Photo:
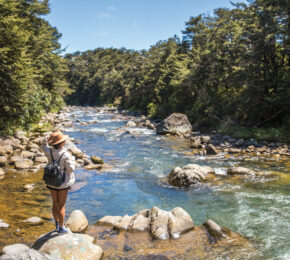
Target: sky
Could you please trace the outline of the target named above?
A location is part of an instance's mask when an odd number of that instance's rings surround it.
[[[133,49],[137,50],[148,49],[153,45],[160,40],[165,40],[175,35],[182,37],[182,31],[185,27],[185,23],[192,16],[196,16],[200,14],[212,14],[213,10],[220,7],[231,8],[230,0],[50,0],[50,5],[51,13],[44,18],[49,21],[52,26],[55,26],[62,35],[60,42],[66,53],[78,51],[84,51],[101,47],[106,48],[111,47]]]

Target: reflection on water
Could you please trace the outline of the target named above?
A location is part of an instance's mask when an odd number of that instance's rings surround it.
[[[85,212],[91,224],[95,223],[99,218],[105,215],[118,215],[133,214],[142,209],[157,206],[165,210],[170,210],[177,206],[184,208],[192,217],[196,225],[200,225],[209,218],[220,224],[256,241],[265,258],[285,259],[289,258],[290,252],[290,186],[289,161],[282,159],[261,158],[248,156],[240,157],[220,155],[214,156],[193,156],[186,140],[155,135],[155,131],[138,128],[123,129],[127,121],[122,119],[112,120],[116,115],[111,114],[75,111],[73,120],[79,119],[83,122],[98,122],[91,125],[84,125],[74,122],[73,127],[67,128],[67,134],[81,142],[77,146],[90,155],[96,155],[102,157],[106,163],[114,167],[105,172],[87,171],[81,168],[76,170],[77,185],[69,196],[67,204],[67,216],[73,209],[80,209]],[[32,236],[24,238],[14,230],[21,227],[19,221],[32,215],[48,217],[50,208],[50,198],[44,189],[39,174],[31,174],[25,177],[8,175],[0,182],[1,196],[0,194],[1,218],[13,226],[7,231],[0,230],[1,237],[11,237],[11,241],[31,241]],[[246,179],[235,179],[214,185],[195,189],[178,189],[164,186],[159,183],[159,178],[168,174],[174,166],[183,166],[189,163],[196,163],[213,167],[218,174],[224,175],[228,166],[239,165],[262,171],[267,174],[262,177]],[[36,188],[33,192],[28,194],[20,190],[24,183],[36,183]],[[46,223],[39,227],[34,227],[40,233],[45,232],[44,228],[52,228],[52,223]],[[7,200],[8,196],[10,201],[15,201],[14,207]],[[2,245],[7,242],[1,240]]]

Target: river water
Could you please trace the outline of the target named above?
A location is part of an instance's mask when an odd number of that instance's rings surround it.
[[[89,219],[90,224],[94,224],[97,220],[105,215],[118,215],[133,214],[143,209],[155,206],[165,210],[170,210],[175,207],[182,207],[190,214],[196,225],[200,225],[210,218],[221,225],[253,240],[263,259],[290,259],[290,173],[289,160],[281,158],[268,158],[249,156],[240,157],[228,156],[221,154],[217,156],[202,156],[192,155],[187,140],[156,135],[155,131],[142,128],[126,128],[134,132],[134,136],[121,130],[126,126],[127,120],[111,112],[97,112],[91,109],[85,110],[75,109],[69,114],[73,121],[73,126],[65,129],[67,135],[79,141],[77,146],[89,155],[97,155],[104,159],[105,163],[111,165],[112,168],[102,172],[96,170],[88,171],[80,167],[75,172],[77,183],[84,187],[69,194],[67,205],[67,216],[73,209],[81,209]],[[162,185],[158,179],[169,174],[172,168],[176,166],[181,167],[189,163],[212,166],[218,174],[222,176],[226,174],[226,168],[235,165],[243,166],[264,172],[263,177],[252,177],[245,179],[235,179],[222,181],[217,184],[196,189],[179,189]],[[98,122],[90,125],[82,125],[77,119],[82,122]]]

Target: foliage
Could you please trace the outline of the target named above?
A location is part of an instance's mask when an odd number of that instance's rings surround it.
[[[60,56],[60,46],[58,42],[60,35],[56,29],[41,17],[49,13],[48,0],[0,0],[0,90],[0,132],[10,132],[13,127],[20,126],[28,128],[29,124],[39,119],[42,112],[58,108],[63,105],[63,96],[71,92],[68,88],[68,85],[64,79],[67,67],[64,58]]]

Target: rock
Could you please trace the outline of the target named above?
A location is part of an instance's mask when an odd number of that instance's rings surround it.
[[[5,229],[10,227],[10,225],[6,223],[1,220],[0,221],[0,229]]]
[[[48,160],[46,156],[43,156],[39,157],[35,157],[34,161],[36,162],[43,163],[48,163]]]
[[[215,222],[209,219],[209,220],[202,225],[205,226],[210,234],[212,235],[215,240],[218,240],[222,238],[226,237],[226,236],[221,227],[222,226],[220,226]]]
[[[19,160],[15,162],[15,168],[18,169],[27,169],[32,167],[33,163],[34,162],[28,159],[22,159],[24,160]]]
[[[189,164],[181,168],[179,167],[175,167],[168,176],[167,180],[169,184],[174,186],[181,187],[186,187],[198,184],[207,180],[207,174],[214,173],[214,171],[211,167],[207,166],[202,166],[195,164]]]
[[[0,156],[2,156],[8,154],[12,154],[13,152],[13,147],[10,145],[1,145],[0,148]]]
[[[31,191],[35,188],[35,184],[34,183],[32,184],[26,184],[24,187],[25,190],[27,191]]]
[[[169,216],[168,227],[170,236],[173,238],[179,238],[180,234],[181,234],[193,229],[194,227],[194,223],[192,219],[188,213],[183,209],[179,207],[177,207],[171,210],[171,214]]]
[[[240,175],[244,175],[249,174],[254,172],[250,169],[243,167],[231,167],[227,169],[227,174],[230,175],[238,174]]]
[[[10,164],[14,164],[18,161],[23,160],[23,157],[22,157],[18,155],[13,155],[10,159]]]
[[[71,151],[72,155],[74,155],[77,159],[81,159],[83,156],[83,154],[80,149],[78,149],[72,142],[72,144],[69,150]]]
[[[103,159],[99,158],[101,157],[95,156],[91,156],[91,161],[95,164],[103,164],[104,163]]]
[[[31,217],[27,219],[22,221],[23,223],[27,223],[33,225],[37,225],[41,223],[42,222],[44,221],[40,218],[38,217]]]
[[[244,145],[244,139],[240,139],[234,144],[239,147]]]
[[[34,155],[34,153],[27,151],[22,151],[20,155],[21,157],[29,159],[33,159]]]
[[[211,137],[209,136],[201,136],[201,143],[204,144],[209,144],[211,141]]]
[[[123,216],[121,220],[115,224],[114,223],[114,227],[118,229],[127,230],[130,223],[133,217],[131,216],[126,215],[124,216]]]
[[[129,224],[127,229],[130,231],[144,231],[149,230],[150,226],[150,218],[145,216],[141,214],[138,214],[134,216],[133,215],[132,219]]]
[[[39,250],[39,251],[50,255],[53,259],[57,258],[64,259],[76,259],[97,260],[102,258],[103,252],[101,248],[93,243],[94,238],[88,235],[82,234],[78,234],[70,233],[60,236],[55,236],[52,232],[42,236],[34,243],[33,248]]]
[[[9,254],[5,254],[0,257],[0,260],[61,260],[60,258],[56,257],[52,257],[46,254],[40,252],[36,250],[28,248],[29,249],[23,249],[19,251]]]
[[[35,149],[39,150],[40,149],[39,145],[36,144],[31,142],[32,143],[29,143],[26,147],[28,150],[33,149]]]
[[[0,156],[0,167],[6,166],[5,165],[7,162],[7,157],[5,156]]]
[[[92,162],[90,159],[86,158],[84,158],[83,161],[85,166],[91,164]]]
[[[69,227],[72,232],[81,232],[85,230],[88,226],[88,221],[84,213],[80,210],[74,210],[69,216],[69,217],[66,223],[66,226]]]
[[[147,127],[151,125],[150,119],[149,121],[148,119],[144,122],[144,126],[148,126]]]
[[[8,139],[4,141],[5,146],[6,145],[10,145],[14,148],[18,148],[21,142],[20,140],[13,138],[12,139]]]
[[[190,148],[196,149],[200,148],[200,146],[201,144],[197,142],[193,142],[192,144],[191,142]]]
[[[241,150],[237,148],[229,148],[228,151],[229,154],[236,154],[241,152]]]
[[[110,225],[114,226],[116,223],[121,221],[122,219],[122,217],[120,216],[106,216],[102,217],[101,219],[99,219],[97,223],[100,224],[106,225]]]
[[[136,127],[137,126],[136,123],[130,120],[130,121],[127,122],[126,126],[129,127]]]
[[[172,114],[157,125],[156,130],[157,134],[171,134],[175,135],[179,134],[183,135],[191,133],[192,129],[192,127],[186,115],[179,113],[174,113]]]
[[[4,170],[1,168],[0,169],[0,177],[3,177],[5,174]]]
[[[18,243],[17,244],[13,244],[6,246],[2,249],[2,254],[13,254],[26,249],[30,249],[29,248],[27,245]]]
[[[102,169],[103,165],[101,164],[95,164],[91,163],[91,164],[86,165],[84,168],[88,170],[98,170]]]
[[[211,144],[207,144],[209,145],[206,145],[206,151],[208,155],[214,155],[218,154],[218,152],[216,148]]]
[[[150,225],[150,233],[154,240],[155,239],[159,239],[164,240],[169,238],[168,227],[169,216],[169,212],[165,211],[162,210],[156,207],[153,207],[150,211],[150,215],[149,215],[151,220]]]

